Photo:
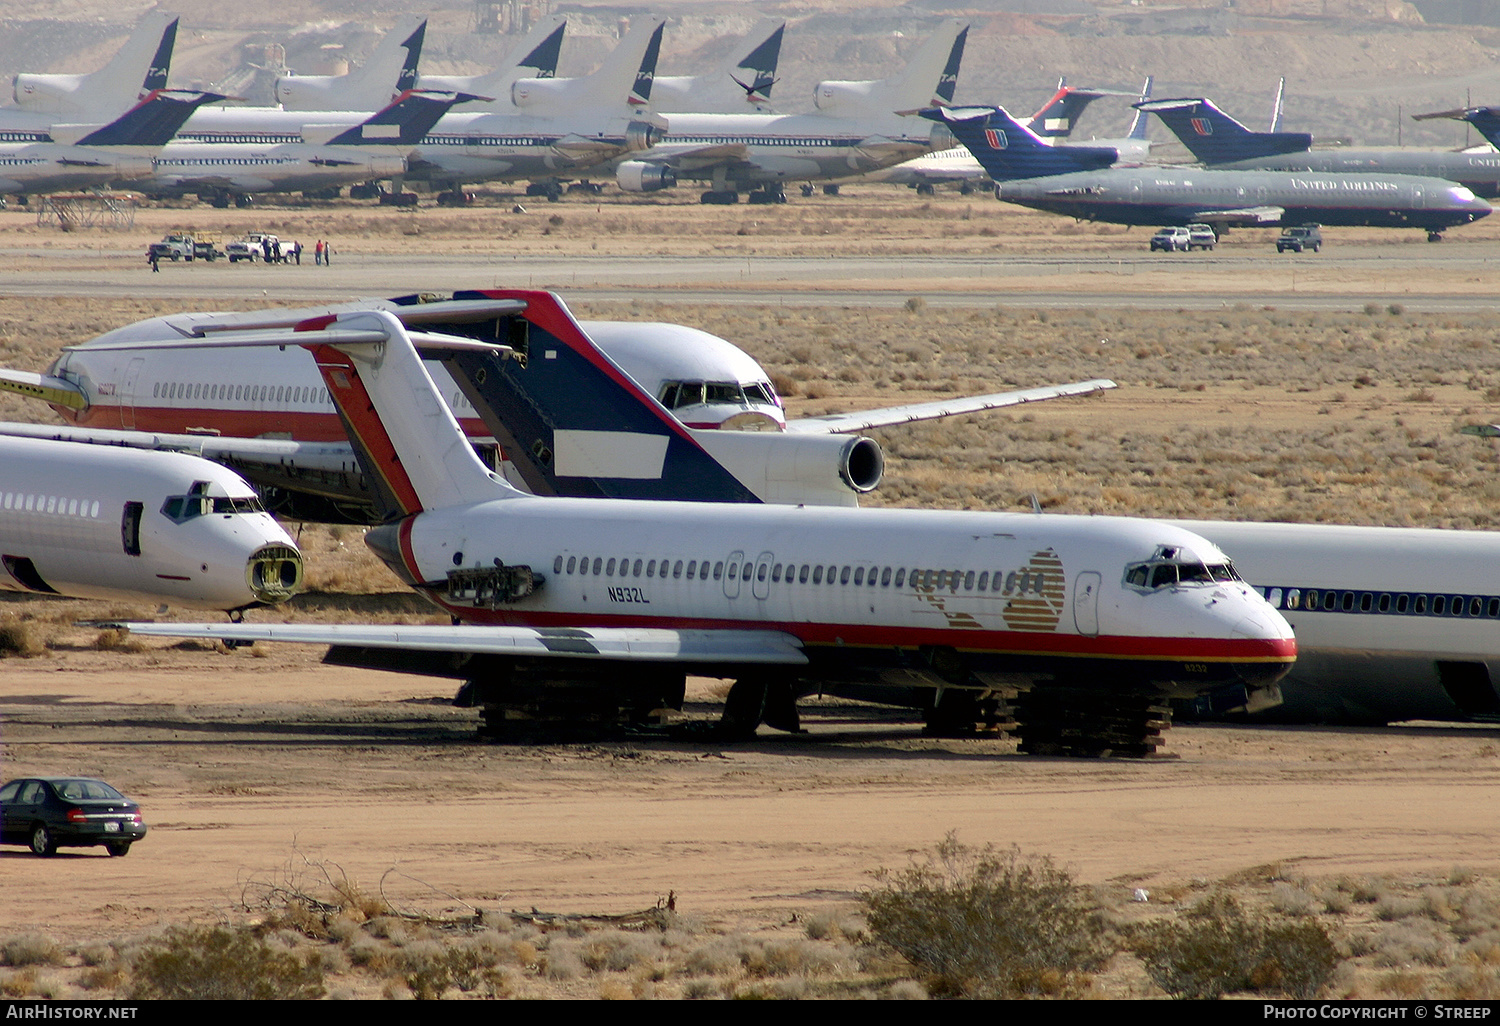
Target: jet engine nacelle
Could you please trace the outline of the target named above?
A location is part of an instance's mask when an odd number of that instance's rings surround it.
[[[814,87],[814,105],[819,111],[832,112],[852,106],[866,111],[873,106],[872,95],[875,88],[884,85],[882,81],[849,81],[829,80],[820,82]]]
[[[542,106],[561,101],[571,90],[574,80],[569,78],[520,78],[511,85],[511,99],[514,106],[524,109]]]
[[[845,435],[791,434],[721,430],[692,430],[693,439],[760,498],[767,503],[856,506],[858,494],[868,493],[878,486],[883,476],[884,458],[880,445],[870,438]]]
[[[929,146],[932,151],[939,152],[955,148],[960,145],[948,125],[935,122],[929,134]]]
[[[69,106],[67,100],[78,92],[87,75],[21,73],[13,77],[13,98],[16,106],[26,110],[47,113],[61,113]]]
[[[665,121],[658,123],[637,119],[628,123],[625,134],[625,144],[628,152],[637,153],[645,151],[662,142],[666,135]]]
[[[677,181],[675,173],[669,166],[643,161],[626,161],[617,168],[617,183],[623,191],[637,193],[648,193],[676,187]]]

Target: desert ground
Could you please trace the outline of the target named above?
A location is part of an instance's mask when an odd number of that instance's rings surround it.
[[[810,700],[799,736],[769,732],[736,747],[637,736],[584,744],[495,745],[477,739],[473,712],[452,708],[450,682],[322,667],[316,649],[261,645],[233,651],[124,638],[77,621],[157,616],[155,609],[9,596],[0,606],[9,655],[0,665],[0,766],[4,775],[97,774],[141,802],[152,833],[124,860],[83,849],[46,860],[8,848],[0,897],[0,991],[11,997],[128,995],[130,957],[172,924],[258,923],[275,942],[322,962],[331,994],[404,997],[420,951],[480,920],[498,954],[482,994],[538,997],[923,996],[921,974],[872,942],[859,917],[861,895],[945,838],[1048,856],[1075,874],[1123,937],[1134,924],[1175,916],[1221,888],[1273,916],[1321,924],[1342,955],[1328,996],[1493,998],[1500,990],[1500,739],[1489,725],[1404,724],[1381,729],[1174,727],[1162,759],[1075,761],[1020,757],[1009,739],[924,740],[917,724],[873,707]],[[159,311],[298,304],[418,288],[557,286],[582,315],[686,322],[735,340],[769,367],[795,415],[1104,375],[1121,385],[1107,395],[882,432],[888,476],[873,503],[1015,510],[1035,496],[1047,510],[1490,528],[1496,517],[1495,451],[1455,429],[1492,418],[1500,393],[1492,262],[1500,260],[1500,224],[1481,223],[1430,246],[1416,233],[1334,230],[1322,255],[1277,258],[1265,232],[1233,232],[1213,254],[1147,255],[1145,235],[1014,212],[991,199],[868,189],[759,209],[573,198],[512,213],[508,195],[465,213],[306,206],[227,212],[203,208],[141,209],[131,232],[57,232],[24,211],[0,212],[0,362],[40,370],[61,347]],[[310,595],[252,617],[422,620],[430,615],[366,554],[357,529],[303,526]],[[144,266],[144,243],[176,225],[338,240],[334,267]],[[1083,993],[1107,997],[1160,996],[1136,957],[1123,950],[1093,974]],[[675,918],[647,944],[613,921],[516,922],[502,912],[608,917],[654,909],[671,895]],[[287,912],[314,897],[344,909],[322,933]],[[694,681],[688,714],[710,719],[723,683]],[[6,396],[0,417],[46,421],[52,413]],[[784,279],[770,261],[806,261]]]

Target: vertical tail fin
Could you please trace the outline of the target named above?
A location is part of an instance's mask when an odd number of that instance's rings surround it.
[[[1284,109],[1284,96],[1286,81],[1284,76],[1280,78],[1274,100],[1269,127],[1269,132],[1276,133],[1281,131]]]
[[[1089,104],[1100,97],[1130,95],[1119,91],[1070,87],[1063,84],[1052,98],[1032,116],[1027,125],[1040,138],[1052,140],[1062,140],[1070,137],[1079,119]]]
[[[1146,140],[1149,118],[1147,112],[1137,107],[1127,137],[1136,140]],[[1144,103],[1150,101],[1153,82],[1153,76],[1148,75],[1144,81],[1138,103]]]
[[[443,331],[510,346],[521,358],[505,358],[498,349],[442,351],[441,359],[534,493],[714,501],[760,501],[733,474],[702,449],[690,432],[592,342],[560,299],[546,292],[497,290],[454,294],[454,300],[523,300],[526,312],[511,321],[442,324]]]
[[[153,92],[142,102],[113,121],[77,139],[77,145],[159,147],[169,142],[197,108],[205,104],[228,99],[224,94],[160,89]],[[62,126],[54,126],[53,137],[63,143]]]
[[[943,106],[951,103],[967,39],[968,23],[957,19],[948,19],[919,48],[901,71],[885,79],[865,81],[822,81],[814,87],[814,105],[818,110],[833,114],[849,109],[881,113],[914,110],[934,105]]]
[[[993,180],[1000,181],[1048,176],[1107,167],[1118,159],[1118,151],[1112,147],[1088,146],[1051,146],[1001,108],[960,108],[951,110],[931,109],[920,112],[923,117],[946,124],[960,143],[970,150]]]
[[[1137,104],[1138,109],[1156,114],[1199,161],[1205,166],[1306,151],[1311,147],[1312,137],[1309,133],[1275,132],[1255,133],[1216,107],[1210,100],[1203,98],[1164,99]]]
[[[94,121],[119,114],[154,91],[166,88],[179,20],[177,16],[163,12],[154,12],[145,16],[123,46],[103,68],[88,74],[17,74],[14,79],[13,92],[16,105],[25,110],[61,115],[65,118]]]
[[[480,461],[424,367],[411,336],[399,319],[387,311],[363,311],[314,320],[299,326],[312,353],[362,464],[387,513],[404,517],[424,510],[477,503],[515,493]],[[342,329],[383,333],[384,342],[319,342],[317,332],[328,326]]]
[[[388,106],[360,124],[343,131],[326,141],[332,145],[389,145],[412,146],[420,142],[452,107],[460,103],[490,98],[459,92],[440,93],[415,90],[403,94]],[[304,136],[317,129],[313,125],[304,130]]]

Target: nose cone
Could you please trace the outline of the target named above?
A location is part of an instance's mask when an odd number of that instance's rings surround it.
[[[304,569],[300,551],[289,545],[266,545],[257,550],[248,560],[245,579],[257,601],[266,604],[274,604],[287,600],[301,588]]]
[[[1282,615],[1268,604],[1262,603],[1262,608],[1258,608],[1238,622],[1231,631],[1240,655],[1235,664],[1236,671],[1246,683],[1261,686],[1273,683],[1285,676],[1295,661],[1297,653],[1297,645],[1292,628]]]

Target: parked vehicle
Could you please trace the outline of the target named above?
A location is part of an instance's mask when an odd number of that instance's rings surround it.
[[[173,261],[192,261],[195,256],[194,238],[190,233],[172,232],[163,237],[161,241],[150,244],[148,254],[159,259],[169,259]]]
[[[276,236],[261,232],[251,232],[242,238],[230,242],[226,248],[226,253],[231,263],[242,261],[254,262],[263,259],[264,249],[263,242],[267,239],[276,240]]]
[[[1154,252],[1160,250],[1166,252],[1180,251],[1185,252],[1191,248],[1189,228],[1182,226],[1168,226],[1160,229],[1150,240],[1150,250]]]
[[[1189,239],[1188,250],[1190,251],[1196,248],[1212,251],[1217,243],[1218,237],[1213,227],[1207,224],[1197,223],[1187,225]]]
[[[1317,253],[1321,247],[1322,239],[1319,226],[1314,224],[1284,228],[1276,243],[1277,253],[1292,251],[1300,253],[1309,250]]]
[[[107,783],[96,779],[75,777],[17,778],[0,787],[0,843],[28,845],[37,856],[51,856],[61,847],[104,846],[110,856],[118,857],[127,854],[132,844],[145,836],[147,830],[137,805]]]

